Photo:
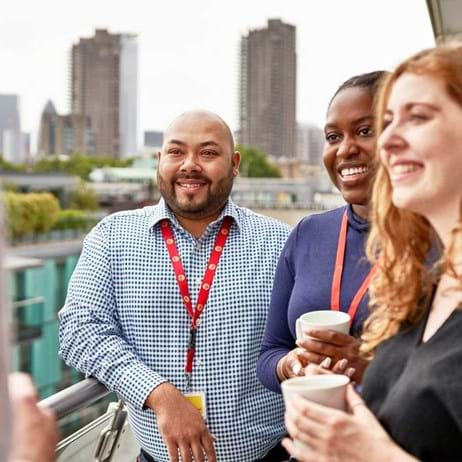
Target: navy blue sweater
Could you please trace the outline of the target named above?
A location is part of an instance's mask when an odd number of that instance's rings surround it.
[[[273,391],[280,393],[280,384],[275,371],[280,358],[296,347],[295,342],[296,338],[295,327],[296,319],[306,312],[330,308],[331,288],[341,221],[346,208],[348,216],[348,226],[344,265],[341,284],[340,304],[342,311],[347,311],[353,298],[370,270],[370,265],[365,256],[365,244],[369,227],[368,223],[353,213],[351,206],[345,206],[334,210],[304,218],[293,230],[282,252],[276,271],[268,317],[260,354],[257,365],[257,375],[264,386]],[[354,320],[351,334],[358,335],[368,314],[368,293],[362,299]]]

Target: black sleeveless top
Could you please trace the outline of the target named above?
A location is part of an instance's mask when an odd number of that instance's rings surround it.
[[[421,342],[422,337],[428,317],[428,313],[415,325],[402,331],[379,346],[374,359],[368,368],[364,379],[362,395],[366,402],[394,441],[405,450],[422,461],[431,462],[462,461],[462,309],[456,309],[432,337],[425,343]]]

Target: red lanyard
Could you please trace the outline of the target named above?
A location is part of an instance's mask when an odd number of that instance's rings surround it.
[[[199,319],[205,308],[216,271],[224,246],[228,237],[232,221],[231,217],[225,217],[216,238],[201,284],[195,308],[193,308],[187,279],[174,238],[172,229],[169,220],[162,220],[161,225],[161,232],[169,254],[178,285],[181,296],[187,311],[191,318],[190,336],[188,345],[185,369],[186,377],[186,384],[188,389],[190,388],[193,365],[196,347],[196,335],[199,324]]]
[[[331,309],[338,311],[340,310],[340,291],[344,262],[346,243],[346,238],[348,223],[347,211],[345,211],[342,220],[339,236],[337,251],[334,274],[333,276],[331,296]],[[369,272],[354,297],[348,310],[351,320],[351,324],[352,324],[360,303],[368,289],[371,280],[377,268],[374,266]]]

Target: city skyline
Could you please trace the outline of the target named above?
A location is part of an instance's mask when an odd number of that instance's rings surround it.
[[[70,47],[80,37],[91,36],[96,28],[106,28],[113,33],[134,33],[139,37],[140,120],[138,138],[141,142],[141,132],[147,130],[163,130],[173,117],[184,110],[201,107],[218,112],[234,129],[238,129],[239,38],[250,30],[266,26],[267,19],[278,18],[297,27],[298,84],[297,121],[322,124],[328,99],[339,84],[351,75],[380,68],[389,69],[411,53],[434,44],[431,26],[424,1],[418,0],[380,2],[376,0],[353,0],[349,2],[338,0],[325,0],[321,2],[270,1],[256,5],[239,1],[228,3],[200,0],[193,4],[177,0],[157,7],[146,1],[134,0],[129,5],[83,0],[71,16],[66,5],[54,0],[46,0],[38,5],[21,0],[7,6],[0,20],[0,51],[4,65],[0,78],[0,93],[20,95],[23,130],[34,132],[36,140],[41,111],[49,98],[54,102],[59,113],[69,113],[68,86],[68,64]],[[44,11],[53,11],[53,15],[46,15]]]

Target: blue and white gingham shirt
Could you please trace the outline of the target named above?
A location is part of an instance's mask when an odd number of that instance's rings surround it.
[[[216,439],[217,459],[221,462],[251,462],[262,457],[280,440],[284,433],[282,397],[265,389],[258,381],[255,370],[267,313],[275,268],[281,251],[289,232],[288,226],[228,202],[219,218],[208,226],[203,236],[199,240],[183,229],[162,199],[158,205],[114,214],[102,220],[87,236],[80,259],[70,282],[66,303],[60,314],[60,354],[67,363],[102,382],[111,390],[117,392],[128,405],[132,428],[141,446],[159,462],[168,461],[168,453],[156,426],[156,417],[152,410],[142,408],[146,398],[155,387],[166,381],[185,391],[184,365],[190,326],[190,318],[181,299],[169,257],[160,230],[160,221],[167,218],[171,221],[176,242],[188,280],[193,304],[197,298],[198,290],[215,238],[224,216],[230,216],[234,219],[198,329],[192,388],[207,393],[207,425]]]

